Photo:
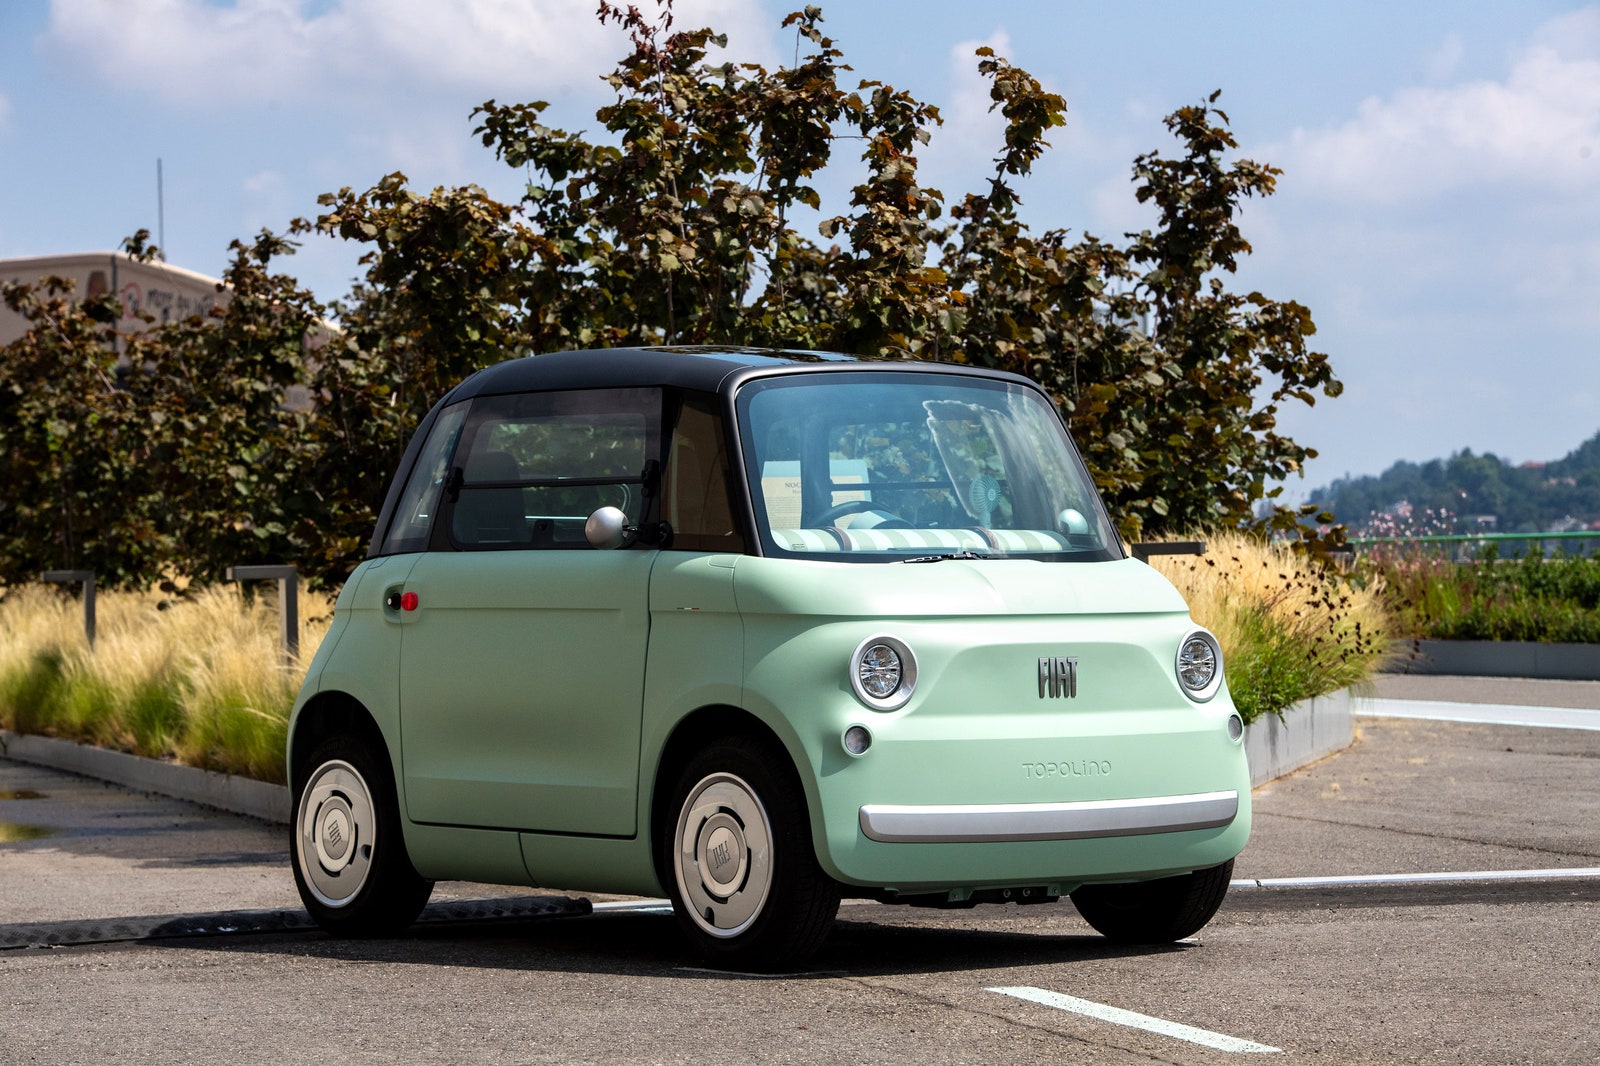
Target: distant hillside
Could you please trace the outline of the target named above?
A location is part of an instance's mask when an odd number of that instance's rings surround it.
[[[1600,529],[1600,436],[1599,432],[1565,457],[1548,463],[1526,463],[1514,466],[1491,454],[1475,455],[1469,450],[1424,463],[1398,462],[1380,475],[1341,479],[1308,494],[1308,500],[1332,512],[1355,533],[1367,530],[1375,515],[1398,515],[1409,508],[1413,525],[1420,525],[1427,511],[1453,514],[1455,531],[1464,532],[1482,528],[1510,532]]]

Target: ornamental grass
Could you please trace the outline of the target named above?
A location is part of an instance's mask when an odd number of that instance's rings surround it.
[[[0,726],[18,732],[45,735],[283,784],[287,717],[306,669],[331,621],[332,599],[316,592],[300,592],[300,659],[286,665],[281,651],[275,596],[248,597],[239,586],[223,585],[173,594],[158,592],[101,592],[97,597],[96,643],[91,650],[83,633],[82,602],[57,588],[40,584],[6,588],[0,599]]]
[[[1216,635],[1223,649],[1227,681],[1234,703],[1247,723],[1267,714],[1280,714],[1294,703],[1366,681],[1389,653],[1394,628],[1384,602],[1381,579],[1358,584],[1286,546],[1243,533],[1230,531],[1203,535],[1208,551],[1202,556],[1153,556],[1150,564],[1167,576],[1184,596],[1196,621]]]

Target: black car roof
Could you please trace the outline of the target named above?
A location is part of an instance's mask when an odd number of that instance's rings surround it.
[[[752,368],[763,369],[820,362],[854,362],[853,356],[726,346],[661,346],[553,352],[511,360],[484,369],[467,378],[451,394],[452,401],[477,395],[584,388],[613,388],[668,386],[714,393],[730,373]]]
[[[715,393],[741,379],[775,372],[850,369],[974,372],[974,368],[956,365],[903,362],[862,362],[854,356],[825,352],[728,346],[656,346],[555,352],[511,360],[478,371],[452,390],[447,399],[452,402],[480,395],[589,388],[673,387]],[[1009,377],[995,372],[976,371],[980,374]]]

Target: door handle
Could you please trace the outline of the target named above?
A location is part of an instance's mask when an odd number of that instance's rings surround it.
[[[415,592],[403,591],[397,587],[387,591],[384,600],[384,607],[388,610],[394,612],[413,612],[419,607],[419,598]]]

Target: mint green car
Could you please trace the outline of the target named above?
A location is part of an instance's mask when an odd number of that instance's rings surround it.
[[[1248,770],[1217,644],[1164,577],[1126,554],[1050,399],[1020,376],[948,365],[866,362],[829,354],[716,348],[661,348],[557,353],[507,362],[476,373],[445,396],[422,423],[394,478],[366,559],[346,584],[289,722],[294,874],[307,910],[327,930],[356,936],[396,931],[415,919],[437,878],[669,897],[688,940],[722,965],[781,968],[802,962],[826,937],[842,896],[932,906],[1071,900],[1095,929],[1120,942],[1165,942],[1192,935],[1217,911],[1250,828]]]

